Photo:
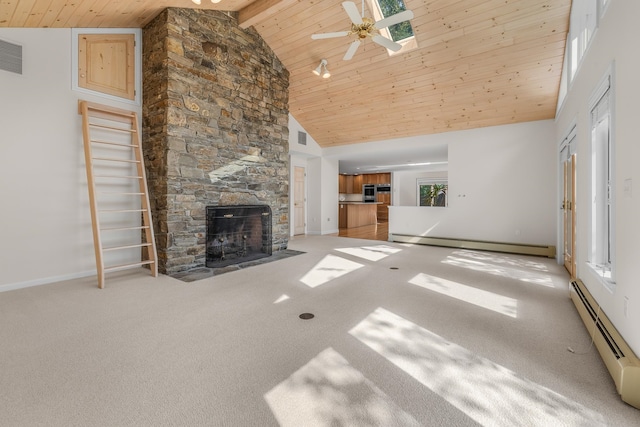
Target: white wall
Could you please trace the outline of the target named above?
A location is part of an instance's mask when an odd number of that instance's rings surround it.
[[[448,141],[448,162],[449,207],[425,207],[391,206],[390,211],[389,232],[393,234],[405,234],[531,244],[556,245],[556,182],[557,178],[555,150],[554,122],[547,120],[440,134],[432,137]],[[413,184],[415,200],[415,179]]]
[[[81,118],[78,114],[77,99],[84,99],[140,112],[140,108],[73,91],[71,87],[72,51],[71,29],[14,29],[0,28],[0,38],[23,46],[23,75],[0,71],[0,195],[2,202],[0,213],[0,260],[0,291],[69,278],[95,274],[95,265],[81,129]]]
[[[561,141],[574,121],[577,125],[577,243],[576,256],[578,275],[636,354],[640,355],[640,271],[640,224],[640,144],[638,140],[638,104],[640,97],[640,85],[637,78],[640,73],[640,57],[637,44],[637,18],[640,14],[640,1],[611,1],[570,88],[557,118],[555,141]],[[615,272],[616,288],[613,293],[605,288],[586,265],[588,259],[590,180],[589,162],[590,156],[590,134],[589,99],[603,76],[614,62],[613,95],[614,99],[612,136],[615,144],[615,174],[613,183],[615,202]],[[631,194],[626,195],[624,191],[624,181],[629,179],[633,182]],[[624,298],[628,299],[628,315],[624,315]]]
[[[311,159],[319,159],[322,154],[322,149],[313,138],[311,135],[307,134],[307,144],[303,145],[298,143],[298,132],[301,131],[306,133],[306,131],[292,115],[289,115],[289,143],[290,165],[290,235],[293,236],[295,224],[293,191],[294,187],[294,167],[304,167],[306,172],[305,189],[306,196],[305,211],[306,221],[307,225],[305,231],[311,234],[320,234],[320,224],[317,220],[312,227],[309,223],[309,218],[318,218],[322,215],[320,201],[316,197],[310,204],[308,194],[317,194],[318,189],[316,187],[322,182],[321,171],[319,167],[308,166]]]
[[[307,145],[298,144],[298,131],[307,132],[293,116],[289,114],[289,146],[292,169],[294,165],[306,167],[307,179],[306,183],[307,197],[306,209],[307,223],[307,234],[327,234],[338,233],[338,160],[323,158],[323,150],[316,142],[311,135],[307,134]],[[293,234],[293,202],[291,198],[291,229]],[[293,189],[293,173],[291,179],[291,189]]]
[[[333,159],[317,158],[313,158],[308,161],[308,174],[314,178],[309,178],[309,186],[307,206],[309,206],[309,212],[307,218],[307,232],[310,234],[327,234],[338,233],[338,161]]]
[[[307,234],[322,234],[322,225],[321,221],[322,213],[322,200],[319,196],[322,192],[321,166],[322,160],[320,157],[308,159],[307,165],[308,165],[307,171],[308,179],[307,194],[309,195],[307,199]]]
[[[339,170],[339,162],[335,159],[323,159],[321,167],[322,175],[322,186],[321,190],[322,208],[322,221],[321,234],[331,234],[339,232],[338,222],[339,194],[339,184],[338,180]]]

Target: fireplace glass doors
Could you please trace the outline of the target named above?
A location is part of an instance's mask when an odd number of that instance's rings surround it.
[[[207,231],[206,240],[206,266],[210,268],[217,268],[267,257],[272,254],[272,231],[271,210],[269,206],[257,205],[255,206],[210,206],[206,208]]]

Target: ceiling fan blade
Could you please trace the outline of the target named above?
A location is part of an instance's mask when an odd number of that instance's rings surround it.
[[[362,24],[363,21],[359,11],[355,3],[348,1],[344,1],[342,5],[350,19],[354,24],[358,25]]]
[[[395,52],[396,52],[402,48],[402,45],[399,44],[380,35],[376,35],[372,37],[372,41],[382,46]]]
[[[360,44],[360,40],[355,40],[349,47],[343,58],[343,60],[348,60],[352,59],[352,58],[356,52]]]
[[[334,38],[337,37],[347,36],[349,33],[348,31],[340,31],[342,32],[337,32],[325,33],[315,34],[311,35],[311,38],[315,40],[320,39]]]
[[[374,25],[377,29],[381,29],[412,19],[414,16],[413,12],[409,10],[404,10],[406,11],[401,12],[380,20],[375,23]]]

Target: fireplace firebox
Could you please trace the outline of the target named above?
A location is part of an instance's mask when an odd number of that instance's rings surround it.
[[[272,229],[271,210],[270,206],[258,205],[249,206],[243,205],[241,206],[207,206],[206,211],[207,230],[206,237],[206,266],[210,268],[218,268],[271,256],[272,252]]]

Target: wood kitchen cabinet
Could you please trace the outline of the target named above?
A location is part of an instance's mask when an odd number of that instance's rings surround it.
[[[390,184],[391,180],[391,173],[377,173],[375,174],[347,175],[339,174],[339,193],[344,194],[358,194],[362,193],[362,186],[365,184]]]
[[[346,177],[345,192],[348,194],[352,194],[353,192],[353,186],[354,176],[352,175],[347,175]]]
[[[353,181],[353,189],[352,193],[356,194],[361,193],[362,193],[363,189],[363,176],[361,175],[355,175]]]
[[[362,186],[364,182],[363,179],[363,175],[339,175],[339,193],[344,194],[358,194],[362,193]]]
[[[377,200],[380,204],[377,205],[377,216],[378,220],[388,221],[388,206],[390,205],[391,197],[390,193],[378,193],[377,196]]]
[[[339,203],[339,228],[346,228],[347,226],[347,205],[343,203]]]
[[[376,224],[377,220],[377,204],[369,203],[358,203],[350,202],[348,203],[339,203],[339,215],[338,219],[339,223],[339,228],[354,228],[363,226]]]

